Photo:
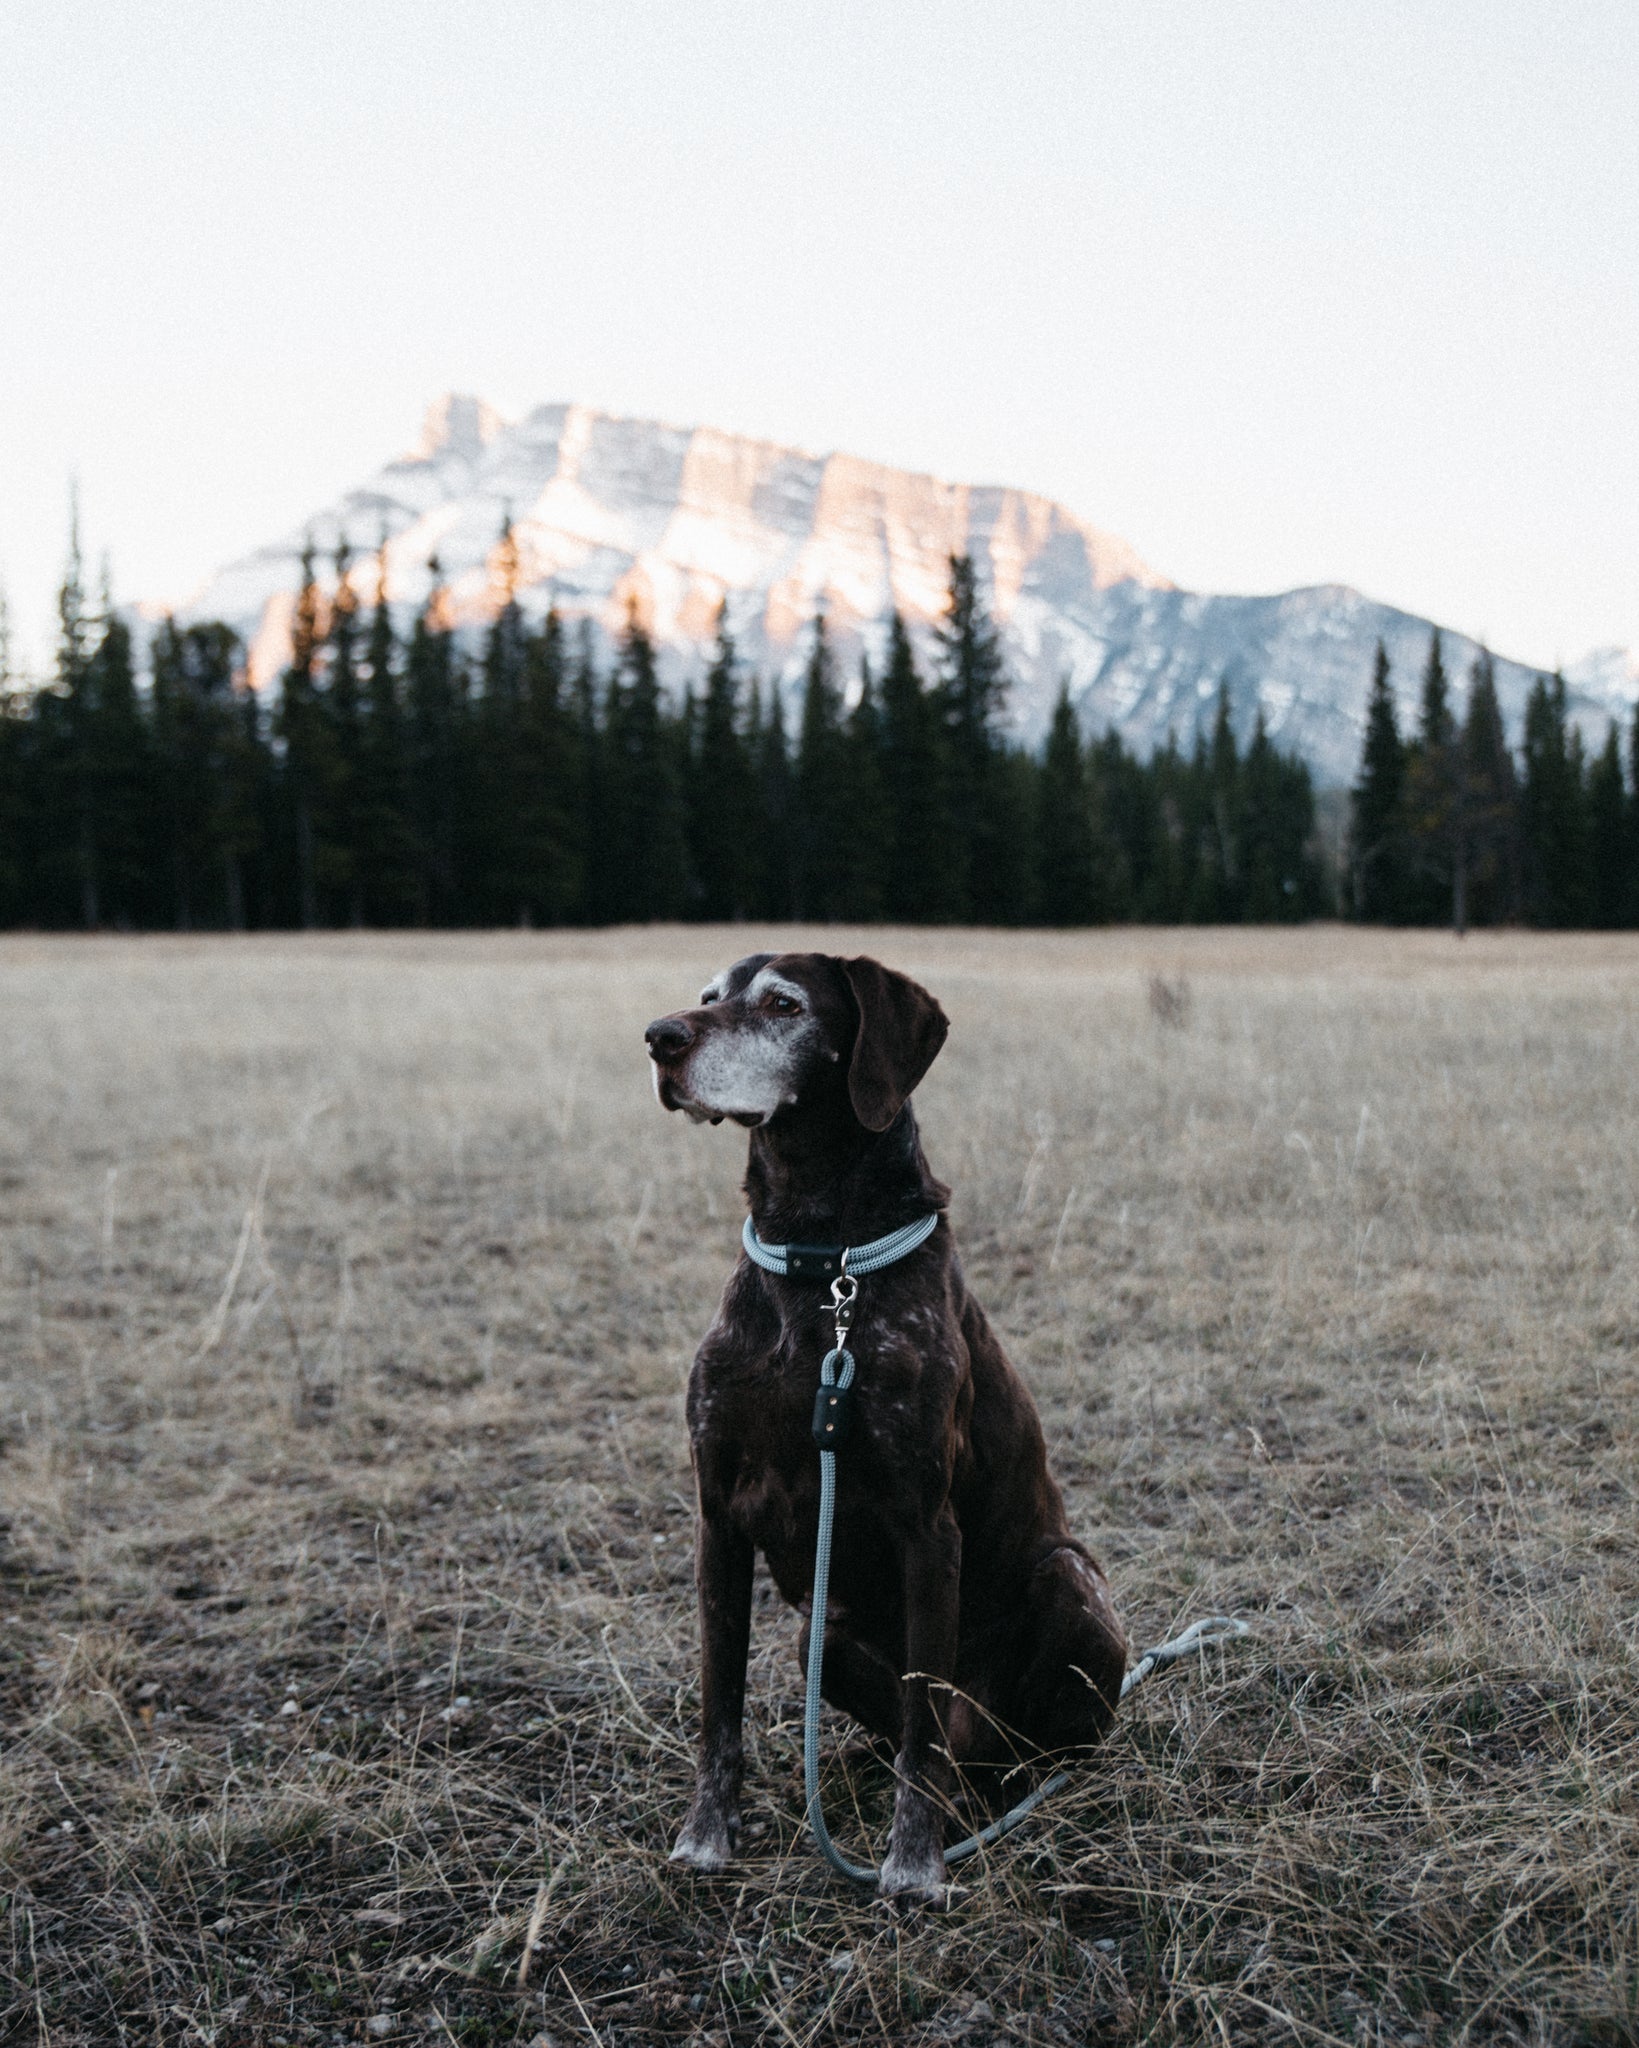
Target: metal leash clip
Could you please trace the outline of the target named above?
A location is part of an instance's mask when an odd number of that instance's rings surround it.
[[[859,1283],[847,1270],[848,1248],[841,1252],[841,1271],[831,1285],[831,1296],[836,1335],[835,1341],[838,1350],[845,1348],[847,1334],[852,1322]]]

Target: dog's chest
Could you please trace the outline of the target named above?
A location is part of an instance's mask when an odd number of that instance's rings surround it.
[[[728,1507],[734,1521],[771,1560],[776,1552],[793,1550],[811,1557],[818,1517],[821,1460],[812,1430],[821,1349],[805,1345],[801,1353],[781,1347],[756,1360],[743,1359],[706,1388],[706,1431],[722,1461],[716,1467],[728,1477]],[[881,1506],[892,1503],[900,1490],[894,1479],[913,1463],[918,1417],[900,1373],[871,1369],[879,1362],[862,1356],[854,1391],[851,1428],[837,1451],[838,1498],[874,1521]]]

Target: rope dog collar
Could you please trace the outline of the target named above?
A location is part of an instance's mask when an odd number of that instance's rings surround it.
[[[749,1215],[745,1220],[741,1239],[747,1255],[761,1268],[779,1276],[797,1279],[833,1280],[845,1273],[858,1277],[884,1269],[915,1250],[931,1236],[941,1219],[936,1211],[882,1238],[858,1247],[824,1246],[799,1244],[767,1245],[758,1236]]]

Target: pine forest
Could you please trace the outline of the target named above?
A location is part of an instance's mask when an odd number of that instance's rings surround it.
[[[304,554],[287,667],[268,702],[246,686],[244,648],[225,625],[160,622],[139,665],[130,627],[110,601],[88,602],[76,544],[61,586],[55,674],[35,689],[8,675],[0,638],[0,926],[48,929],[219,929],[537,925],[739,919],[1071,926],[1111,922],[1285,922],[1341,914],[1392,924],[1624,925],[1639,922],[1639,727],[1587,759],[1558,678],[1535,685],[1518,754],[1509,746],[1487,660],[1476,662],[1460,713],[1433,636],[1415,731],[1403,737],[1381,647],[1345,849],[1327,854],[1309,769],[1256,727],[1238,740],[1225,687],[1206,728],[1139,761],[1113,732],[1086,741],[1063,689],[1043,748],[1027,751],[1006,738],[1006,663],[971,560],[952,558],[947,607],[926,660],[896,614],[881,667],[844,676],[820,613],[808,629],[805,675],[790,696],[742,666],[724,624],[703,682],[678,694],[662,689],[655,646],[635,604],[611,652],[588,625],[527,618],[515,595],[516,556],[501,534],[495,615],[479,639],[455,633],[439,580],[405,636],[379,598],[381,579],[341,544],[321,580],[313,549]]]

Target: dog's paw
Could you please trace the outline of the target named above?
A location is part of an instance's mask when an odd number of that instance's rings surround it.
[[[739,1830],[723,1819],[706,1822],[691,1816],[670,1853],[669,1860],[704,1874],[716,1874],[729,1867],[734,1854],[734,1838]]]
[[[879,1896],[897,1907],[922,1907],[942,1911],[948,1906],[953,1889],[943,1857],[937,1847],[914,1855],[902,1855],[891,1849],[881,1869],[878,1886]]]

